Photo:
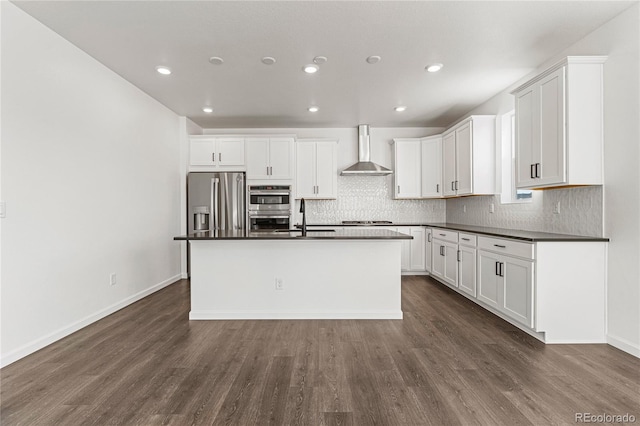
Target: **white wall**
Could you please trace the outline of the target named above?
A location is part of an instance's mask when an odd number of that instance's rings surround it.
[[[1,2],[2,12],[2,133],[1,194],[7,205],[7,217],[2,219],[1,364],[6,365],[72,332],[177,279],[180,271],[180,245],[171,239],[180,232],[179,117],[7,1]],[[109,285],[110,272],[117,272],[117,285]]]
[[[638,165],[640,161],[640,54],[640,7],[636,4],[564,51],[553,57],[539,67],[531,76],[569,55],[609,55],[604,67],[604,146],[604,236],[610,238],[608,257],[608,289],[607,298],[608,320],[608,341],[613,345],[640,357],[640,174]],[[502,114],[513,108],[513,98],[508,92],[528,79],[524,78],[471,112],[475,114]],[[447,202],[447,220],[450,216],[450,208],[462,206],[460,202]]]

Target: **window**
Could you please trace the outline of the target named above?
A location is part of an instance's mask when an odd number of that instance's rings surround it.
[[[502,183],[501,204],[522,203],[532,202],[532,190],[522,190],[516,189],[515,168],[516,161],[515,156],[515,111],[513,110],[502,116],[501,121],[502,130],[501,135],[501,150],[502,156],[501,160],[502,170]]]

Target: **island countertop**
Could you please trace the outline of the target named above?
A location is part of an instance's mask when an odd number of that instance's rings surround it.
[[[196,241],[207,240],[318,240],[401,240],[414,239],[409,235],[385,229],[370,229],[348,228],[349,229],[326,230],[311,229],[307,231],[307,235],[303,237],[300,231],[264,231],[258,232],[247,230],[223,230],[198,232],[186,235],[174,237],[174,240]]]

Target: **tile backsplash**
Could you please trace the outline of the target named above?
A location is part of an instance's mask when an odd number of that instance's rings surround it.
[[[603,191],[601,186],[555,189],[540,191],[533,191],[533,199],[531,203],[501,204],[499,195],[462,197],[443,200],[392,200],[392,176],[338,176],[338,196],[336,200],[306,200],[307,223],[316,224],[337,224],[344,220],[387,220],[397,223],[433,223],[444,222],[501,228],[591,236],[603,237]],[[300,216],[296,213],[300,204],[296,204],[294,221],[300,222]],[[554,213],[554,207],[560,202],[558,213]],[[495,211],[490,213],[490,206],[493,202]]]
[[[555,189],[540,191],[533,191],[533,199],[531,203],[513,204],[500,204],[500,196],[479,196],[450,199],[446,200],[446,222],[462,224],[503,228],[602,237],[603,233],[603,193],[601,185],[588,187]],[[558,213],[554,213],[554,207],[560,202]],[[490,206],[493,202],[495,212],[490,214]]]
[[[306,200],[307,223],[324,224],[333,223],[339,223],[343,220],[387,220],[397,223],[413,223],[444,222],[446,214],[445,210],[446,202],[442,200],[392,200],[392,176],[338,176],[337,190],[338,194],[337,200]]]

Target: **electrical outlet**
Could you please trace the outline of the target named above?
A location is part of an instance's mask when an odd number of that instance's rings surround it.
[[[494,213],[495,211],[495,204],[493,203],[491,203],[489,207],[489,211],[490,213]]]
[[[110,285],[116,285],[117,279],[116,273],[111,273],[109,278],[110,282]]]
[[[463,213],[466,213],[467,211],[466,205],[463,205]]]
[[[275,286],[276,290],[284,290],[284,286],[283,279],[281,278],[276,278],[275,281]]]
[[[560,212],[560,201],[559,201],[554,204],[553,211],[554,214],[559,214]]]

